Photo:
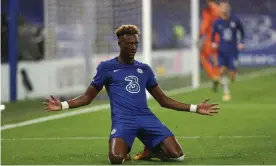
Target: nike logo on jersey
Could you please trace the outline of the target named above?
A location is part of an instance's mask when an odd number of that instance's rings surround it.
[[[116,69],[118,70],[114,70],[114,72],[117,72],[122,69]]]

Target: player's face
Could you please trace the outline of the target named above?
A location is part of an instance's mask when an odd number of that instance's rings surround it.
[[[229,15],[230,13],[231,8],[229,3],[220,3],[220,11],[222,15]]]
[[[128,61],[129,61],[133,60],[135,55],[137,51],[139,41],[138,43],[138,36],[136,35],[124,35],[119,38],[119,44],[121,51],[122,56]]]

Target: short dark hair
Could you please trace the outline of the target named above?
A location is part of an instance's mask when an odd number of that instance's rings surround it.
[[[118,39],[120,36],[129,35],[135,35],[140,33],[139,29],[136,25],[126,24],[128,25],[123,25],[121,26],[117,29],[116,29],[115,33]]]

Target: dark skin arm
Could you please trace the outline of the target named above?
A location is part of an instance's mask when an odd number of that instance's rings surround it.
[[[167,96],[159,86],[157,86],[150,90],[149,91],[153,97],[157,100],[159,104],[163,107],[180,111],[187,111],[187,113],[190,109],[190,104],[186,104],[175,100]],[[95,97],[96,97],[99,92],[99,91],[92,86],[90,86],[83,95],[67,101],[69,105],[69,108],[75,108],[90,104]],[[208,99],[207,101],[206,99],[205,101],[199,104],[197,110],[198,113],[208,115],[212,115],[218,111],[215,111],[219,109],[220,108],[216,106],[219,104],[207,104]],[[51,95],[51,99],[47,99],[44,103],[45,107],[44,109],[48,111],[58,111],[62,110],[61,103],[56,97],[52,96]]]
[[[185,111],[189,112],[190,110],[190,104],[186,104],[178,101],[167,96],[164,92],[160,87],[161,86],[157,86],[150,90],[149,91],[150,93],[161,106],[165,108],[172,109],[179,111]],[[204,101],[197,105],[197,113],[199,113],[205,115],[212,115],[216,113],[217,113],[218,108],[219,110],[218,104],[207,104],[207,102],[209,99],[204,100]]]
[[[80,95],[80,96],[73,99],[67,101],[69,105],[69,108],[75,108],[83,106],[90,104],[95,97],[96,97],[99,92],[97,89],[92,86],[89,86],[85,92],[84,94]],[[55,97],[50,95],[51,99],[46,99],[46,102],[44,102],[45,107],[44,109],[48,111],[58,111],[62,109],[61,102]]]

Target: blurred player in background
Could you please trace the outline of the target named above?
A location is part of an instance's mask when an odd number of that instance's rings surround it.
[[[134,60],[135,55],[138,47],[138,39],[139,29],[134,25],[123,25],[116,30],[116,34],[118,38],[118,44],[120,48],[120,52],[119,56],[107,61],[100,63],[97,68],[97,72],[91,84],[83,95],[67,101],[61,102],[53,96],[45,102],[45,109],[49,111],[58,111],[70,108],[75,108],[90,104],[105,85],[110,100],[112,125],[109,142],[109,151],[108,158],[111,164],[122,164],[125,160],[130,158],[129,153],[135,138],[138,137],[146,147],[144,152],[135,159],[148,159],[152,157],[156,157],[163,160],[184,161],[184,154],[177,140],[172,132],[165,126],[159,120],[150,110],[147,105],[146,90],[148,90],[161,106],[170,109],[189,112],[196,112],[205,115],[213,115],[220,108],[215,104],[207,104],[208,99],[197,105],[185,104],[168,97],[159,86],[152,70],[148,65]]]
[[[230,71],[229,72],[230,78],[233,82],[235,80],[239,50],[244,49],[244,43],[243,45],[244,37],[244,31],[242,23],[238,17],[231,14],[231,7],[228,1],[220,1],[220,18],[215,22],[213,26],[212,41],[212,45],[214,48],[218,48],[218,61],[220,69],[221,77],[221,81],[223,88],[223,94],[224,92],[223,99],[224,101],[228,101],[232,99],[228,85],[228,79],[226,75],[226,70]],[[219,34],[220,40],[217,44],[215,37],[216,34]],[[238,36],[239,31],[240,33],[240,40]]]
[[[206,0],[207,6],[202,11],[202,21],[200,29],[200,39],[203,40],[203,41],[200,52],[200,57],[202,65],[204,69],[213,82],[213,89],[216,93],[218,87],[219,81],[219,69],[217,65],[217,49],[216,49],[212,47],[211,38],[213,24],[219,17],[219,8],[218,4],[215,3],[214,0]],[[216,36],[215,41],[218,41],[218,36]]]

